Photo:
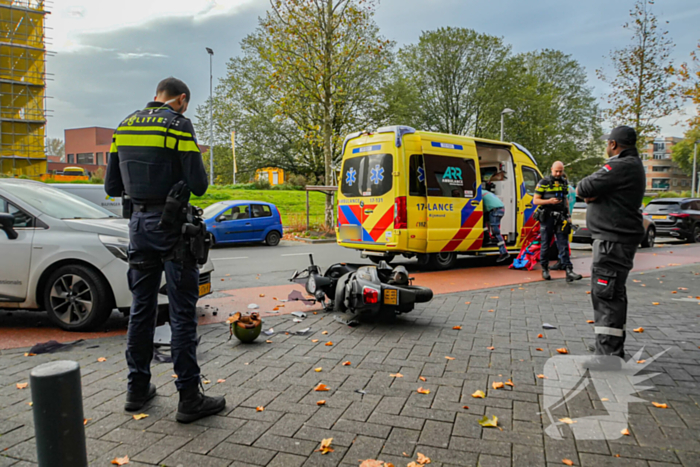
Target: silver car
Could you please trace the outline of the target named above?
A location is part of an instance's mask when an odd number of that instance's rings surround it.
[[[581,201],[576,201],[571,217],[575,229],[572,241],[576,243],[583,243],[592,244],[593,242],[590,230],[586,227],[586,218],[587,206],[585,202]],[[645,230],[645,235],[640,244],[642,248],[653,248],[656,235],[656,227],[653,221],[646,216],[642,216]]]

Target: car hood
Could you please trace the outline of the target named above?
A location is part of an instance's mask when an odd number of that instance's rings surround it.
[[[65,224],[74,230],[99,234],[128,238],[129,236],[128,219],[118,218],[106,218],[104,219],[64,219]]]

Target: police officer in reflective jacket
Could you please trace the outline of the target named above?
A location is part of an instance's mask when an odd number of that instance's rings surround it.
[[[163,270],[166,278],[172,336],[171,348],[179,397],[177,421],[187,423],[220,412],[225,406],[224,397],[206,397],[200,390],[200,369],[197,362],[197,322],[196,305],[199,294],[199,272],[195,258],[185,253],[178,255],[173,254],[181,244],[183,220],[179,219],[167,228],[160,221],[170,189],[179,182],[184,182],[191,193],[202,196],[209,185],[191,121],[183,116],[190,98],[190,91],[184,82],[172,77],[163,80],[158,84],[154,101],[125,118],[114,133],[105,181],[106,192],[111,196],[127,196],[134,205],[129,224],[130,237],[128,283],[133,296],[127,338],[126,358],[129,371],[125,410],[138,411],[156,395],[156,387],[151,381],[150,365],[152,358],[158,296]]]
[[[644,168],[636,148],[637,136],[633,128],[621,125],[603,138],[607,140],[606,153],[610,157],[602,168],[582,180],[577,187],[577,195],[587,202],[587,225],[594,239],[591,284],[591,294],[595,320],[594,330],[596,337],[595,354],[600,355],[623,357],[627,308],[626,281],[633,264],[637,246],[645,234],[642,215],[640,211],[645,191],[646,179]]]
[[[541,238],[541,255],[542,277],[546,280],[550,280],[549,263],[549,250],[552,239],[555,238],[558,250],[560,268],[566,269],[566,282],[582,279],[581,275],[574,273],[569,253],[569,236],[571,222],[567,199],[568,193],[568,183],[564,175],[564,166],[562,162],[558,161],[552,165],[551,175],[541,179],[536,188],[533,203],[538,206]]]

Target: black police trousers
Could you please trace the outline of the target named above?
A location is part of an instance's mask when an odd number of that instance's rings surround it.
[[[178,228],[163,230],[158,228],[161,212],[134,212],[129,223],[130,236],[129,257],[130,263],[142,263],[142,267],[130,267],[128,274],[128,284],[133,296],[128,327],[126,357],[128,368],[128,392],[142,393],[147,390],[151,378],[150,365],[153,355],[153,344],[157,314],[157,301],[163,271],[165,270],[171,330],[171,353],[177,378],[175,382],[178,391],[200,383],[200,370],[196,358],[197,338],[197,321],[196,306],[199,296],[199,271],[194,260],[190,264],[163,260],[163,256],[172,251],[181,236]]]
[[[627,309],[626,281],[632,268],[637,246],[633,244],[626,244],[595,239],[593,245],[593,257],[591,283],[591,293],[595,322],[594,329],[596,336],[595,354],[602,355],[624,357],[624,346]]]
[[[569,249],[568,235],[561,230],[556,228],[556,222],[552,215],[546,215],[545,220],[540,222],[541,250],[540,263],[546,266],[549,262],[549,250],[551,246],[552,239],[555,238],[558,251],[559,260],[562,267],[572,266]]]

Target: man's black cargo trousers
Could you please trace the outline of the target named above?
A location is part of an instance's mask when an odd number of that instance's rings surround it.
[[[629,273],[632,268],[637,245],[595,239],[593,245],[593,254],[591,296],[594,310],[596,343],[595,348],[597,355],[608,355],[624,358],[625,329],[627,314],[627,306],[626,283]]]

